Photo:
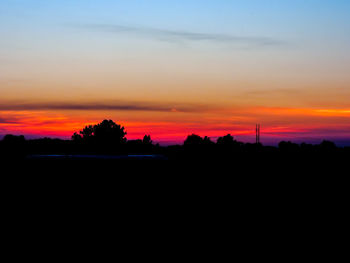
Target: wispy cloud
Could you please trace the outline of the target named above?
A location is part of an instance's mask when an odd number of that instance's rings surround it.
[[[174,30],[140,26],[133,26],[110,24],[90,24],[88,25],[84,25],[83,28],[99,32],[105,32],[119,34],[125,34],[154,39],[161,41],[174,42],[182,42],[187,41],[195,42],[204,41],[220,43],[242,45],[247,46],[270,46],[281,45],[285,43],[280,40],[268,37],[260,36],[238,36],[226,34],[204,33],[187,31],[183,30]]]
[[[142,111],[165,112],[181,112],[185,113],[196,112],[202,112],[210,109],[210,107],[206,105],[180,104],[165,104],[146,102],[126,102],[122,101],[114,102],[84,102],[80,103],[72,102],[50,102],[46,103],[38,102],[2,102],[0,105],[0,110],[7,111],[29,111],[52,110],[86,111]]]
[[[245,92],[245,94],[255,96],[270,96],[274,95],[281,96],[281,95],[286,96],[295,95],[299,95],[303,93],[302,90],[289,88],[280,88],[278,89],[272,89],[256,90],[252,90]]]
[[[18,123],[18,119],[16,118],[8,118],[0,117],[0,124],[13,124]]]

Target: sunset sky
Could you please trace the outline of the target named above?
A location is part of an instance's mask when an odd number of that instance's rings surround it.
[[[255,123],[261,123],[262,143],[273,144],[282,140],[316,143],[324,139],[332,140],[341,145],[350,145],[350,1],[345,0],[51,0],[0,0],[0,137],[8,133],[23,134],[29,138],[45,136],[67,138],[86,125],[110,119],[126,127],[128,139],[140,138],[150,133],[154,141],[165,144],[182,142],[188,134],[193,133],[214,138],[230,133],[240,140],[251,143],[255,138]]]

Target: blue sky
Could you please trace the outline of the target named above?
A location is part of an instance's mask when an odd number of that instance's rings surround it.
[[[350,5],[349,1],[343,0],[324,1],[310,0],[264,0],[178,0],[174,1],[152,0],[135,0],[131,1],[123,0],[53,0],[49,1],[43,0],[2,0],[0,5],[1,19],[2,24],[23,25],[28,25],[40,23],[47,24],[76,23],[122,23],[138,25],[146,25],[155,27],[170,28],[217,32],[234,32],[241,31],[245,33],[256,33],[268,35],[278,33],[295,33],[294,31],[304,28],[332,31],[334,26],[342,28],[349,28],[349,22],[348,13]]]
[[[3,111],[17,101],[35,103],[56,101],[71,102],[92,101],[98,105],[107,100],[117,100],[129,105],[137,101],[145,103],[173,103],[190,109],[195,103],[213,108],[219,105],[242,113],[242,108],[248,108],[251,115],[256,107],[286,108],[301,109],[293,112],[308,113],[326,109],[328,114],[346,114],[350,108],[350,51],[350,1],[345,0],[40,0],[0,0],[0,103]],[[280,116],[265,119],[268,125],[286,126],[285,119]],[[349,123],[347,117],[339,116],[330,122],[342,125]],[[123,113],[125,119],[138,119],[130,113]],[[161,120],[159,116],[152,115],[141,119]],[[320,127],[330,120],[322,119],[315,126]],[[296,125],[299,119],[293,118],[288,125]],[[217,120],[226,119],[222,116],[216,116]],[[208,115],[190,118],[199,119]]]
[[[248,38],[247,43],[239,43],[235,48],[248,49],[263,56],[280,57],[282,52],[286,59],[292,60],[296,57],[308,64],[315,59],[315,67],[319,66],[321,60],[326,63],[341,65],[347,62],[349,58],[348,47],[350,43],[350,2],[345,0],[230,0],[176,0],[171,1],[157,0],[42,0],[2,0],[0,4],[0,59],[4,61],[15,61],[18,56],[17,52],[23,52],[24,58],[33,59],[46,52],[55,60],[55,51],[71,54],[78,54],[82,49],[91,54],[100,54],[114,45],[123,50],[131,55],[139,52],[150,53],[156,57],[161,56],[161,52],[174,52],[185,56],[189,55],[186,48],[191,47],[193,52],[202,52],[203,56],[221,56],[221,52],[227,52],[227,47],[219,41],[190,41],[178,37],[187,34],[203,34],[212,38]],[[273,46],[274,53],[267,47],[252,44],[255,38],[263,42],[281,43]],[[243,49],[239,55],[235,52],[237,60],[245,60],[246,53]],[[174,34],[170,37],[176,43],[172,46],[164,40],[169,40],[169,32]],[[126,32],[122,32],[121,27],[127,28]],[[82,59],[86,58],[87,54],[79,56]]]
[[[121,77],[129,76],[134,72],[140,72],[142,78],[152,86],[164,86],[172,75],[184,85],[180,80],[201,76],[205,78],[211,74],[214,78],[203,81],[215,83],[220,77],[224,82],[236,84],[231,93],[249,88],[260,90],[270,86],[271,90],[283,85],[289,88],[299,88],[322,89],[321,85],[334,83],[344,88],[348,82],[348,69],[350,58],[348,50],[350,43],[350,2],[345,0],[202,0],[132,0],[2,0],[0,4],[0,67],[3,77],[2,81],[7,83],[12,80],[27,80],[29,87],[41,86],[40,82],[56,79],[56,83],[43,92],[55,94],[55,85],[60,85],[64,91],[65,83],[60,83],[60,79],[66,78],[80,86],[85,85],[80,77],[88,71],[97,87],[97,80],[114,68]],[[150,79],[160,79],[168,75],[168,80],[151,83]],[[40,91],[27,89],[27,93],[41,95],[42,89]],[[131,79],[124,78],[128,86],[133,86]],[[250,83],[249,78],[255,78],[257,83]],[[179,89],[169,87],[170,93]],[[15,94],[19,93],[16,88],[12,88]],[[40,76],[40,72],[44,73],[44,77]],[[249,82],[242,86],[241,82]],[[12,93],[7,88],[6,93]],[[105,76],[106,80],[112,76]],[[70,74],[74,70],[75,75]]]
[[[316,41],[337,42],[343,45],[349,44],[350,34],[350,20],[348,15],[350,8],[350,2],[345,0],[320,1],[314,0],[230,0],[178,0],[174,1],[152,0],[124,0],[120,1],[114,0],[53,0],[49,1],[43,0],[2,0],[0,4],[0,31],[3,40],[11,42],[11,35],[20,32],[34,33],[40,31],[53,38],[66,27],[75,25],[104,24],[138,26],[175,30],[184,30],[192,32],[226,34],[244,36],[272,37],[287,41],[302,43],[297,41]]]

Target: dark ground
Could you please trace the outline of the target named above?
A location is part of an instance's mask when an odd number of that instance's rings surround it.
[[[1,209],[4,229],[9,230],[11,238],[24,235],[27,243],[32,243],[31,238],[37,236],[44,240],[61,239],[74,248],[74,240],[95,242],[100,239],[107,246],[111,246],[110,239],[132,244],[137,241],[146,246],[155,237],[158,241],[155,246],[162,250],[170,242],[186,246],[189,250],[195,244],[206,243],[211,248],[219,244],[221,248],[231,249],[234,241],[248,249],[246,256],[251,254],[250,246],[260,247],[260,253],[293,248],[297,245],[310,250],[310,244],[335,242],[345,235],[348,223],[349,191],[349,149],[337,148],[328,143],[322,146],[298,146],[286,143],[277,148],[248,145],[219,146],[215,145],[137,148],[120,153],[123,158],[33,158],[33,155],[50,155],[54,154],[73,155],[100,155],[97,148],[90,152],[66,147],[70,142],[39,141],[20,144],[1,145],[0,172],[2,203]],[[157,158],[124,158],[130,154],[157,155]],[[116,153],[102,153],[114,157]],[[262,249],[265,245],[270,246],[269,250]],[[289,249],[288,255],[295,253]]]
[[[347,237],[349,188],[347,156],[329,155],[314,156],[258,154],[213,158],[194,156],[190,158],[170,158],[166,160],[50,159],[11,159],[2,164],[1,178],[3,237],[7,237],[5,245],[23,243],[28,258],[34,253],[35,257],[43,258],[42,250],[58,259],[74,254],[76,259],[84,257],[99,260],[117,252],[117,258],[126,256],[130,259],[204,259],[214,261],[243,257],[248,260],[314,259],[318,257],[335,260],[346,247],[342,239]],[[31,244],[39,250],[29,249]]]

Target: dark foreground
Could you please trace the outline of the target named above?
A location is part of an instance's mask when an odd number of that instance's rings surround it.
[[[349,194],[349,158],[341,154],[298,155],[292,154],[257,154],[217,156],[201,154],[162,158],[99,158],[78,156],[74,158],[51,157],[47,158],[42,156],[8,159],[2,165],[1,175],[3,224],[9,232],[7,243],[20,240],[26,244],[33,244],[32,237],[41,238],[40,248],[50,252],[56,243],[77,249],[77,244],[94,251],[101,246],[104,251],[115,251],[115,245],[133,259],[139,252],[145,257],[160,258],[160,250],[168,257],[179,259],[190,253],[193,258],[203,257],[214,260],[220,259],[224,261],[234,250],[246,258],[289,258],[298,259],[308,253],[313,257],[324,249],[329,252],[332,244],[341,250],[345,243],[340,241],[346,230]],[[61,250],[50,253],[61,255]]]
[[[149,213],[148,209],[157,209],[151,213],[175,213],[179,210],[191,214],[198,210],[213,210],[209,217],[217,213],[224,213],[228,217],[232,214],[243,213],[239,216],[248,216],[247,221],[266,214],[279,213],[292,217],[296,216],[293,211],[301,211],[305,215],[320,209],[331,209],[332,213],[345,212],[349,198],[349,159],[336,155],[311,156],[275,155],[271,154],[259,155],[239,156],[220,159],[203,157],[190,159],[148,158],[65,158],[43,157],[9,161],[2,166],[10,169],[3,169],[1,177],[3,190],[8,201],[34,205],[39,204],[49,207],[64,204],[64,209],[78,209],[88,206],[114,213],[120,208],[128,213]]]
[[[23,178],[27,180],[37,178],[48,180],[53,179],[73,181],[82,181],[92,179],[96,181],[114,182],[139,180],[154,186],[164,181],[178,182],[184,185],[188,183],[199,183],[204,182],[223,183],[223,187],[229,187],[232,182],[245,182],[261,184],[263,188],[283,182],[286,187],[295,183],[297,187],[306,184],[316,184],[323,181],[346,180],[349,176],[349,156],[343,152],[321,153],[289,153],[277,152],[233,153],[226,155],[216,155],[206,152],[187,152],[180,155],[146,154],[114,155],[84,154],[56,154],[35,154],[9,158],[3,157],[0,161],[2,165],[2,178]]]
[[[267,237],[269,229],[276,228],[287,229],[291,232],[300,233],[300,226],[316,229],[329,225],[326,221],[331,217],[339,222],[346,218],[349,196],[349,168],[350,152],[349,148],[339,148],[329,142],[314,146],[310,145],[297,145],[285,142],[276,147],[239,143],[231,140],[215,144],[203,141],[188,143],[182,146],[160,147],[156,145],[139,143],[115,147],[106,144],[102,147],[98,145],[45,139],[34,141],[27,141],[11,138],[0,144],[0,176],[4,208],[2,213],[19,226],[25,222],[45,224],[50,223],[59,228],[74,221],[76,227],[88,227],[97,224],[108,231],[116,227],[141,231],[145,229],[171,229],[178,233],[190,233],[190,229],[198,230],[198,236],[203,236],[207,227],[218,227],[220,233],[225,233],[233,229],[247,233],[254,231],[267,231],[263,236]],[[332,224],[335,228],[339,223]]]

